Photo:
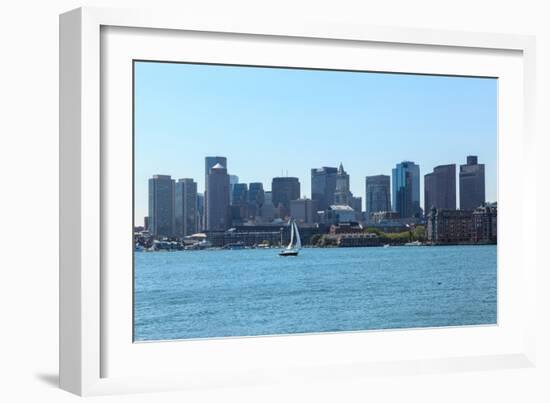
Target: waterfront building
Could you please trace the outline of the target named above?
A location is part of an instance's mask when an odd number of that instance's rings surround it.
[[[456,209],[456,164],[449,164],[447,165],[441,165],[434,168],[432,173],[429,173],[424,176],[424,209],[427,214],[432,208],[441,209]]]
[[[233,197],[234,185],[239,183],[239,177],[236,175],[229,175],[230,191],[230,202],[231,206],[233,203]]]
[[[220,231],[216,231],[208,233],[207,240],[215,247],[235,248],[244,247],[253,247],[261,244],[276,245],[280,245],[282,237],[281,234],[281,230],[272,227],[269,231],[241,231],[231,230],[222,232]]]
[[[231,205],[231,214],[232,222],[243,222],[248,216],[248,185],[244,183],[237,183],[233,185],[233,193]]]
[[[222,165],[227,170],[228,165],[227,164],[227,158],[222,156],[206,156],[205,159],[205,176],[204,199],[205,203],[204,212],[204,217],[203,228],[208,228],[208,197],[207,192],[208,194],[209,180],[209,175],[211,168],[218,164]]]
[[[392,206],[395,211],[399,212],[402,218],[415,217],[421,216],[420,199],[420,173],[419,166],[413,162],[409,161],[404,161],[396,165],[392,172]]]
[[[265,196],[264,193],[263,184],[259,182],[251,182],[249,186],[248,199],[248,218],[254,220],[261,215],[261,210],[264,203]]]
[[[299,199],[300,195],[300,184],[298,178],[294,177],[275,177],[272,181],[272,202],[276,211],[277,218],[285,219],[290,213],[290,202],[293,200]]]
[[[358,223],[356,222],[344,222],[342,223],[334,224],[330,226],[329,234],[333,235],[342,234],[359,233],[363,233],[364,228]]]
[[[326,210],[330,205],[334,204],[334,197],[336,190],[336,182],[338,174],[338,169],[334,167],[322,167],[320,168],[315,168],[311,169],[311,198],[316,201],[318,210]]]
[[[374,175],[365,177],[365,185],[366,191],[365,195],[367,216],[373,213],[384,211],[391,211],[390,192],[390,175]]]
[[[497,203],[490,203],[479,207],[474,210],[473,215],[472,241],[478,243],[497,243]]]
[[[206,191],[206,212],[207,230],[226,230],[231,225],[230,218],[229,189],[229,176],[226,167],[219,163],[216,163],[210,170],[208,176],[208,187]]]
[[[175,235],[181,238],[185,236],[191,235],[197,232],[197,184],[193,179],[187,178],[179,179],[177,183],[175,183]]]
[[[339,247],[369,247],[382,246],[383,244],[382,240],[374,233],[346,233],[342,234],[336,235],[336,245]]]
[[[154,175],[148,182],[148,202],[149,232],[155,237],[172,237],[174,234],[175,221],[174,220],[174,181],[170,175]]]
[[[312,224],[317,222],[316,215],[317,217],[317,212],[316,201],[306,198],[299,199],[290,201],[290,216],[294,219],[300,224]]]
[[[467,163],[464,165],[460,165],[459,180],[460,209],[468,209],[472,210],[485,203],[485,164],[478,164],[478,160],[477,156],[467,156]]]
[[[473,217],[473,210],[441,209],[432,208],[427,216],[427,225],[426,229],[428,241],[437,244],[449,244],[472,243]]]
[[[333,203],[337,205],[347,205],[352,207],[352,194],[350,190],[350,180],[349,175],[344,169],[341,162],[337,171],[335,187],[334,198]]]

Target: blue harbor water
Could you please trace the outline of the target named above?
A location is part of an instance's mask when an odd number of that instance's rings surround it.
[[[135,281],[134,328],[136,341],[282,334],[485,324],[495,324],[497,317],[497,279],[496,246],[460,246],[365,248],[320,248],[302,249],[298,257],[279,257],[275,249],[215,250],[147,253],[135,252]]]

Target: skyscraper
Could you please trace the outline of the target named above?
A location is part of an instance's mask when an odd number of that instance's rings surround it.
[[[239,183],[239,177],[236,175],[229,175],[230,191],[230,204],[233,204],[232,201],[234,185]]]
[[[272,200],[272,192],[270,191],[265,191],[264,194],[264,202],[261,208],[261,210],[260,214],[262,222],[269,222],[273,221],[274,217],[274,208]]]
[[[174,234],[174,182],[169,175],[154,175],[148,182],[148,190],[149,196],[148,204],[149,230],[152,235],[156,237],[172,237]]]
[[[392,172],[392,201],[393,209],[399,213],[402,218],[417,217],[421,215],[420,200],[420,175],[419,166],[410,161],[404,161],[396,165]]]
[[[225,230],[229,228],[230,224],[229,183],[229,176],[227,173],[227,169],[220,163],[216,163],[210,170],[208,176],[208,187],[206,191],[206,202],[207,230]]]
[[[485,164],[478,164],[477,156],[467,156],[467,163],[464,165],[460,165],[459,181],[460,203],[460,209],[468,210],[472,210],[482,205],[485,201]]]
[[[290,213],[290,201],[293,200],[299,199],[300,195],[300,184],[298,178],[294,177],[276,177],[272,179],[272,200],[274,207],[278,213],[276,214],[280,218],[286,218]]]
[[[219,163],[227,170],[227,158],[220,156],[206,156],[205,159],[205,176],[204,199],[205,203],[204,210],[205,214],[204,215],[204,220],[203,227],[208,230],[208,205],[207,207],[208,199],[207,193],[208,191],[208,179],[211,168],[215,165]]]
[[[347,205],[352,207],[352,194],[350,190],[350,180],[349,176],[343,167],[342,163],[340,163],[337,173],[336,178],[335,190],[334,195],[334,204],[339,205]]]
[[[433,208],[440,209],[456,209],[456,164],[449,164],[435,167],[432,173],[429,173],[424,176],[424,210],[426,214]]]
[[[362,198],[360,197],[352,197],[352,201],[351,206],[357,213],[361,213],[362,211]]]
[[[241,222],[248,217],[248,185],[245,183],[235,183],[233,186],[231,208],[231,217],[233,221],[237,221]]]
[[[197,184],[193,179],[187,178],[179,179],[175,186],[175,235],[181,237],[193,234],[197,232]]]
[[[290,203],[290,215],[299,223],[306,224],[310,224],[316,222],[316,215],[317,213],[316,202],[310,199],[302,198],[303,199],[292,200]]]
[[[264,203],[264,197],[265,199],[264,193],[263,184],[259,182],[253,182],[249,184],[248,203],[249,203],[248,212],[249,218],[253,219],[257,216],[260,216],[261,209]]]
[[[336,183],[338,171],[337,168],[331,167],[323,167],[319,168],[315,168],[311,169],[311,190],[312,200],[316,201],[318,210],[327,210],[330,205],[334,204],[334,195],[336,191]]]
[[[365,180],[365,185],[366,191],[365,195],[366,199],[366,212],[368,217],[373,213],[383,211],[391,211],[390,192],[390,175],[374,175],[372,176],[367,176]]]

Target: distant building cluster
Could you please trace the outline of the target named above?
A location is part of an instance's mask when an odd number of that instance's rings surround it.
[[[485,203],[485,165],[479,164],[476,156],[468,156],[458,173],[460,203],[457,209],[456,164],[435,166],[433,171],[424,175],[424,209],[420,202],[420,167],[413,161],[404,161],[396,164],[390,175],[365,176],[365,210],[362,209],[363,199],[353,194],[350,188],[350,177],[341,163],[338,167],[311,168],[311,198],[302,196],[298,177],[274,177],[268,190],[262,182],[240,183],[238,176],[229,173],[227,157],[208,155],[205,159],[205,184],[202,194],[193,178],[172,179],[170,175],[155,175],[149,179],[148,215],[144,220],[144,229],[155,239],[171,238],[184,239],[203,232],[218,244],[232,242],[274,242],[283,238],[281,227],[291,216],[309,234],[328,232],[331,225],[345,223],[359,223],[388,233],[401,231],[411,225],[425,224],[428,241],[435,243],[496,242],[496,204]],[[351,235],[341,242],[351,245],[374,242],[367,236]]]

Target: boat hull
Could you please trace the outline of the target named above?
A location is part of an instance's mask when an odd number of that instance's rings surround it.
[[[284,251],[279,253],[279,256],[296,256],[298,255],[298,251]]]

